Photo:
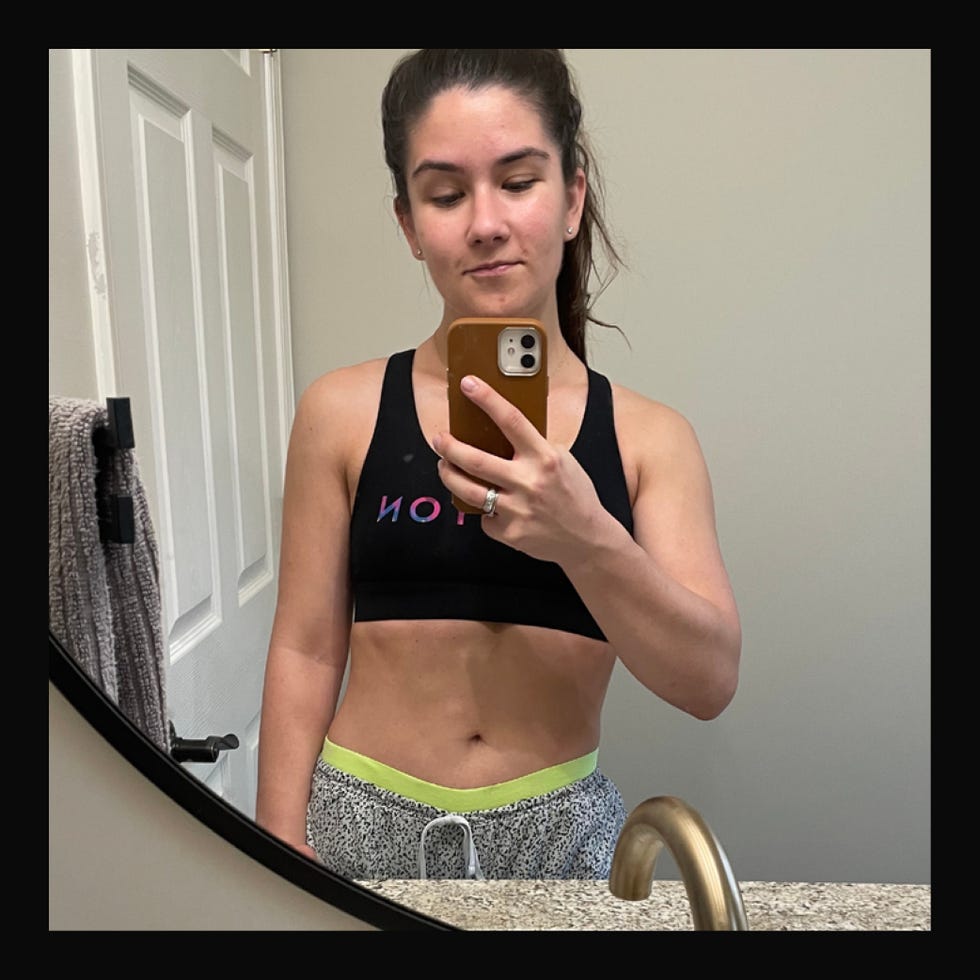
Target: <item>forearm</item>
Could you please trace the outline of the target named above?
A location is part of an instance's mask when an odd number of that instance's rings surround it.
[[[622,525],[611,518],[602,522],[593,538],[574,560],[563,562],[565,572],[625,666],[647,689],[684,711],[704,720],[716,717],[731,702],[737,683],[741,633],[733,602],[730,606],[714,603],[671,577],[630,535]]]
[[[292,845],[305,842],[306,814],[314,767],[335,710],[343,677],[343,667],[318,661],[292,650],[273,644],[270,649],[263,695],[258,762],[257,823]]]

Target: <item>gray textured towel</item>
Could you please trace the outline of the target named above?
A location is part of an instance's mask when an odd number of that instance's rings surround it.
[[[97,460],[92,439],[96,429],[107,427],[107,408],[92,400],[55,397],[49,399],[49,627],[89,676],[140,730],[163,750],[170,752],[166,705],[166,670],[161,618],[157,546],[134,449],[121,449],[110,454],[107,475],[109,493],[132,497],[135,539],[132,545],[100,541],[96,487]]]

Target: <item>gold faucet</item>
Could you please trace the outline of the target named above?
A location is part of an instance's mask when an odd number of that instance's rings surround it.
[[[630,814],[617,840],[609,881],[610,892],[619,899],[639,900],[650,896],[655,863],[665,843],[681,873],[691,907],[694,930],[749,930],[740,889],[722,846],[700,814],[680,798],[669,796],[657,796],[640,803]]]

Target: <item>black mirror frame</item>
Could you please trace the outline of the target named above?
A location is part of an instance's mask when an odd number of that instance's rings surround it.
[[[49,628],[49,679],[81,715],[131,764],[162,791],[212,830],[251,857],[302,889],[349,914],[382,930],[395,931],[417,930],[461,931],[457,927],[394,902],[334,873],[284,844],[213,792],[158,747],[123,714],[120,710],[89,678]]]

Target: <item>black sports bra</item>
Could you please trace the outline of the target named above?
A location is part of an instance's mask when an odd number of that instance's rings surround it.
[[[354,602],[354,621],[437,619],[472,620],[548,627],[597,639],[606,638],[559,565],[530,557],[483,534],[480,515],[460,515],[436,472],[438,458],[425,439],[418,420],[412,384],[413,349],[391,355],[386,366],[376,425],[360,476],[350,524],[350,565]],[[633,521],[625,478],[614,427],[611,388],[606,378],[588,368],[588,397],[582,424],[571,451],[592,479],[601,502],[632,534]]]

